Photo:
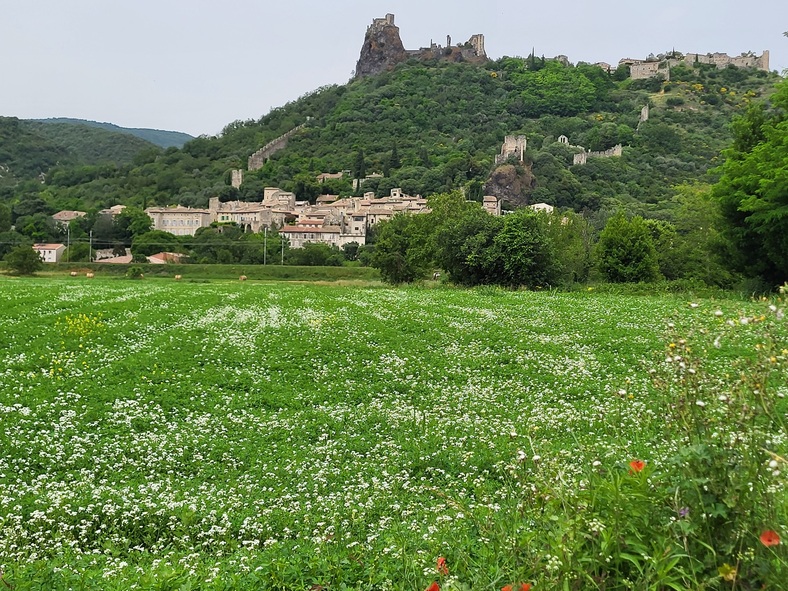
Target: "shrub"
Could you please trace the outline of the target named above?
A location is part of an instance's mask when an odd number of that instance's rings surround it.
[[[135,265],[130,267],[125,274],[126,278],[135,279],[140,279],[144,278],[143,271],[141,267]]]
[[[610,282],[628,282],[653,281],[659,278],[659,267],[657,253],[648,227],[640,215],[628,220],[622,211],[609,220],[602,232],[597,247],[598,264],[601,271]]]
[[[19,246],[15,248],[3,258],[11,272],[20,275],[31,275],[43,267],[43,263],[38,253],[29,246]]]

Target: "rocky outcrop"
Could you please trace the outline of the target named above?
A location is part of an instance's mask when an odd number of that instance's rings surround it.
[[[506,202],[513,207],[518,207],[528,205],[530,194],[535,186],[535,179],[528,167],[506,164],[496,168],[484,188],[484,194],[494,196]]]
[[[484,46],[484,35],[480,34],[473,35],[467,42],[455,46],[451,44],[451,37],[447,36],[446,48],[434,43],[416,50],[406,50],[401,40],[399,29],[394,23],[394,14],[388,14],[383,18],[376,18],[367,30],[355,74],[356,78],[378,74],[391,69],[398,64],[412,58],[421,61],[430,61],[465,62],[475,64],[485,64],[488,60]]]
[[[394,25],[394,16],[390,14],[383,19],[375,19],[367,30],[359,59],[356,67],[355,76],[360,77],[375,75],[390,69],[407,59],[407,54],[400,37],[399,28]]]

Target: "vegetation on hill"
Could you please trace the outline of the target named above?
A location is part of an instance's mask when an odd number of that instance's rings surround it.
[[[654,221],[648,228],[660,269],[643,277],[699,278],[717,285],[730,285],[732,278],[716,261],[728,256],[714,202],[707,196],[723,161],[722,151],[735,140],[730,125],[733,118],[769,98],[778,77],[753,69],[678,66],[672,70],[670,83],[657,78],[633,81],[622,68],[611,75],[592,65],[569,66],[533,57],[505,58],[483,65],[406,61],[391,72],[317,90],[254,121],[231,122],[218,137],[197,137],[180,148],[142,150],[125,165],[54,166],[44,182],[26,182],[0,192],[0,202],[10,202],[13,219],[65,209],[93,211],[117,203],[136,206],[167,205],[207,206],[210,197],[259,201],[266,185],[294,191],[299,199],[314,201],[320,193],[347,195],[372,191],[380,195],[397,186],[410,194],[436,195],[462,189],[466,198],[481,201],[504,135],[526,134],[529,142],[523,163],[513,159],[496,173],[500,185],[516,179],[517,194],[507,196],[506,208],[540,201],[582,214],[586,235],[582,238],[585,272],[570,264],[573,279],[587,276],[597,235],[617,212]],[[247,173],[240,190],[229,186],[230,169],[244,168],[250,153],[308,120],[306,127],[257,171]],[[589,159],[586,165],[573,165],[574,155],[582,149],[601,151],[623,144],[622,157]],[[317,183],[319,173],[345,171],[345,177]],[[416,274],[427,274],[426,263],[443,260],[435,249]],[[354,190],[351,179],[379,172]],[[683,221],[685,216],[711,223],[695,228]],[[38,158],[58,162],[48,151]],[[650,107],[647,121],[641,115],[644,106]],[[232,261],[243,260],[239,250]],[[679,244],[683,258],[675,258]],[[569,143],[556,141],[564,134]]]
[[[768,109],[762,104],[752,106],[742,118],[736,120],[734,126],[735,140],[731,148],[725,152],[726,160],[722,168],[722,176],[714,191],[722,207],[722,213],[728,223],[725,234],[737,255],[732,259],[734,267],[748,274],[761,276],[773,282],[784,281],[788,275],[788,142],[788,83],[783,83],[772,98]]]
[[[35,179],[40,182],[38,177],[50,173],[54,167],[94,166],[114,171],[119,166],[131,163],[136,155],[142,151],[157,149],[150,143],[138,138],[97,128],[65,123],[44,123],[0,116],[0,164],[4,173],[2,184],[8,186],[25,179]]]
[[[182,132],[143,128],[127,128],[118,126],[110,123],[70,118],[50,118],[37,121],[48,124],[54,123],[58,124],[62,123],[80,126],[86,126],[103,129],[108,131],[132,135],[162,148],[176,147],[180,148],[187,142],[194,138],[190,135]]]
[[[72,156],[72,160],[76,163],[89,165],[110,163],[118,166],[131,163],[136,154],[144,150],[150,150],[154,145],[150,142],[134,136],[96,127],[66,123],[48,123],[32,121],[23,121],[22,124],[35,134],[49,141],[53,144],[65,148]]]
[[[385,172],[384,178],[369,180],[362,189],[384,193],[398,185],[407,193],[424,195],[464,188],[477,195],[490,173],[504,135],[526,133],[529,141],[526,165],[536,180],[523,199],[592,211],[623,205],[632,212],[667,217],[672,185],[702,178],[732,138],[727,126],[733,115],[770,90],[776,78],[760,71],[731,68],[718,70],[702,65],[695,70],[679,68],[672,82],[617,80],[593,65],[570,67],[537,59],[504,58],[483,67],[461,64],[406,62],[393,71],[340,86],[324,87],[257,120],[230,123],[218,137],[199,137],[187,143],[183,149],[140,155],[131,165],[93,172],[91,179],[65,182],[53,171],[48,181],[55,201],[81,200],[85,208],[109,203],[205,205],[211,195],[259,201],[263,186],[278,186],[295,192],[302,199],[313,199],[322,191],[346,194],[353,192],[349,178],[320,185],[313,178],[320,172]],[[229,169],[245,167],[248,156],[263,145],[310,118],[307,128],[292,138],[287,148],[273,157],[262,169],[248,175],[239,193],[228,187]],[[591,160],[586,166],[571,166],[572,148],[555,143],[560,134],[590,150],[603,150],[621,142],[625,147],[623,158]],[[650,120],[638,126],[641,107],[652,105]]]

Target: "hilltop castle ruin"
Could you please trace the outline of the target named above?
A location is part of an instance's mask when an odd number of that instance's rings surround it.
[[[684,64],[691,67],[697,64],[709,64],[721,69],[731,65],[741,68],[754,68],[769,72],[769,50],[765,50],[759,57],[752,52],[748,52],[732,57],[725,53],[716,52],[704,54],[694,53],[682,54],[674,51],[669,54],[651,55],[644,60],[626,58],[619,60],[619,65],[627,65],[630,69],[630,78],[635,79],[647,79],[661,74],[666,80],[670,80],[670,69],[680,64]]]
[[[391,69],[398,64],[412,58],[420,60],[438,60],[454,62],[484,63],[488,60],[484,45],[484,35],[480,34],[473,35],[467,42],[452,46],[451,36],[447,36],[447,42],[445,47],[433,42],[429,46],[414,50],[406,50],[403,46],[398,28],[395,24],[395,15],[388,14],[383,18],[375,18],[367,30],[355,72],[355,78],[373,75]]]

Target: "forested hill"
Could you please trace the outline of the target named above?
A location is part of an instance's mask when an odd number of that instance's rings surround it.
[[[131,163],[135,155],[145,150],[159,151],[155,145],[136,137],[96,128],[62,123],[46,123],[0,117],[0,175],[0,184],[10,184],[20,180],[37,178],[47,173],[55,166],[110,165],[110,169]]]
[[[113,132],[131,135],[139,138],[163,148],[175,147],[179,148],[194,137],[182,132],[143,128],[127,128],[109,123],[70,118],[49,118],[35,121],[50,124],[67,124],[97,128]]]
[[[707,171],[719,163],[719,154],[731,141],[729,124],[733,116],[770,93],[778,77],[758,70],[674,67],[668,84],[657,79],[631,81],[623,70],[611,75],[592,65],[567,66],[538,59],[505,58],[483,65],[407,62],[388,73],[322,89],[275,110],[257,121],[233,122],[218,137],[193,139],[182,148],[139,154],[132,164],[113,168],[56,168],[47,176],[47,185],[20,185],[5,195],[16,201],[45,191],[50,206],[88,209],[116,203],[206,205],[210,196],[260,201],[264,186],[278,186],[295,192],[301,199],[314,199],[319,192],[351,193],[350,175],[379,173],[385,176],[366,182],[361,190],[385,193],[396,185],[408,193],[427,195],[463,187],[472,198],[481,195],[505,135],[524,134],[529,138],[525,165],[515,169],[522,184],[518,203],[539,201],[591,212],[620,208],[652,217],[669,217],[673,185],[705,178]],[[308,124],[260,170],[248,173],[239,192],[229,186],[229,170],[246,167],[248,156],[271,140],[310,119]],[[625,147],[621,158],[590,159],[584,167],[571,165],[576,149],[555,141],[564,134],[571,144],[601,151],[620,143]],[[317,173],[351,171],[344,179],[317,184]],[[649,120],[641,124],[641,110],[650,105]]]

